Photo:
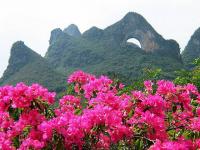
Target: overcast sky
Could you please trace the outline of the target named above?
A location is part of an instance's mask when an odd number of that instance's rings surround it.
[[[200,0],[0,0],[0,76],[1,76],[7,65],[10,53],[10,49],[13,42],[20,40],[24,41],[26,45],[43,56],[47,49],[51,30],[58,27],[63,29],[72,23],[77,24],[81,32],[83,32],[92,26],[96,26],[100,28],[104,28],[114,23],[123,17],[127,13],[131,11],[137,12],[144,16],[147,20],[155,29],[159,33],[166,39],[175,39],[180,45],[181,49],[183,49],[187,43],[190,37],[197,28],[200,27]]]

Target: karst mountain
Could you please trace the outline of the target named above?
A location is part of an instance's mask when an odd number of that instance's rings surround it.
[[[104,29],[101,29],[97,27],[92,27],[83,33],[80,32],[77,25],[73,24],[64,29],[57,28],[52,30],[49,42],[49,46],[45,56],[43,57],[38,54],[25,45],[24,42],[20,41],[14,43],[11,49],[11,53],[8,66],[0,80],[0,85],[11,84],[15,84],[22,81],[28,84],[36,82],[41,84],[53,90],[59,91],[65,86],[64,83],[68,75],[74,71],[81,70],[98,75],[102,74],[111,75],[115,74],[115,75],[129,79],[136,79],[141,76],[143,68],[150,68],[152,69],[161,68],[163,72],[164,77],[168,79],[172,78],[175,70],[183,69],[193,59],[200,55],[200,30],[198,29],[191,38],[182,55],[181,56],[179,44],[174,39],[164,39],[147,21],[144,17],[139,14],[134,12],[130,12],[124,16],[121,20],[111,25]],[[128,41],[131,39],[139,41],[140,45]]]

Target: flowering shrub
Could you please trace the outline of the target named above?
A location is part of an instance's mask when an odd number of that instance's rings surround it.
[[[200,148],[200,95],[196,87],[191,84],[181,86],[177,85],[170,81],[161,80],[154,83],[148,80],[144,82],[145,90],[141,91],[123,92],[124,85],[114,82],[106,76],[96,77],[90,74],[80,71],[76,71],[69,77],[68,82],[73,88],[68,95],[63,96],[59,101],[59,106],[53,111],[50,106],[54,103],[55,93],[51,93],[46,89],[37,84],[30,86],[20,83],[15,86],[5,86],[0,88],[0,149],[5,150],[13,150],[17,149],[21,150],[34,149],[38,150],[43,149],[101,149],[139,149],[162,150],[175,150],[196,149]]]
[[[12,150],[17,148],[21,150],[26,150],[30,148],[39,149],[43,148],[46,144],[42,139],[43,132],[39,131],[38,126],[52,115],[52,113],[47,111],[48,105],[53,104],[54,102],[55,93],[49,93],[47,89],[44,88],[37,84],[33,84],[32,86],[27,86],[22,83],[18,83],[15,87],[11,86],[5,86],[0,88],[0,149],[5,150]]]

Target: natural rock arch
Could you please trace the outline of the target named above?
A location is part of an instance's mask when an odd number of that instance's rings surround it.
[[[140,41],[135,38],[129,38],[127,41],[128,45],[129,43],[137,45],[139,48],[143,48],[141,46],[141,43],[139,42]]]
[[[156,43],[154,39],[155,37],[155,35],[149,31],[145,31],[145,32],[141,30],[137,30],[137,28],[134,32],[130,32],[126,34],[125,39],[125,41],[127,41],[131,39],[131,40],[134,39],[134,41],[138,41],[136,44],[137,45],[142,49],[147,52],[151,52],[159,48],[158,44]],[[139,42],[139,45],[137,44]]]

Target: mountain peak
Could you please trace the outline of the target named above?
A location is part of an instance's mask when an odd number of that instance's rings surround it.
[[[23,41],[18,41],[14,43],[11,48],[11,52],[9,62],[9,64],[22,62],[27,63],[25,62],[31,61],[36,58],[41,57],[41,56],[27,46],[25,44]]]
[[[134,18],[143,19],[145,18],[141,15],[135,12],[128,12],[124,17],[124,19],[129,19]]]
[[[15,57],[15,55],[22,55],[23,53],[24,57],[27,53],[35,53],[35,52],[31,50],[31,49],[27,47],[23,41],[17,41],[14,43],[13,44],[11,48],[11,57]]]
[[[25,45],[23,41],[18,41],[14,43],[11,48],[11,52],[9,60],[9,64],[5,72],[4,71],[4,76],[9,76],[18,71],[18,69],[22,68],[24,66],[30,62],[31,62],[39,58],[39,59],[42,58],[40,55],[35,52]]]
[[[13,43],[12,47],[19,45],[25,45],[24,42],[25,41],[15,41],[17,42]]]
[[[77,25],[73,24],[70,25],[66,28],[63,30],[63,32],[68,34],[68,35],[76,37],[80,37],[81,35],[81,34]]]
[[[23,41],[17,41],[12,45],[10,58],[9,59],[9,63],[6,70],[5,70],[2,78],[0,78],[0,85],[11,84],[15,84],[19,82],[23,82],[27,84],[38,83],[44,86],[49,88],[51,90],[62,90],[64,86],[63,85],[65,79],[64,75],[61,74],[54,70],[51,65],[49,65],[48,61],[44,58],[25,45]],[[58,85],[62,85],[60,87],[56,86]]]

